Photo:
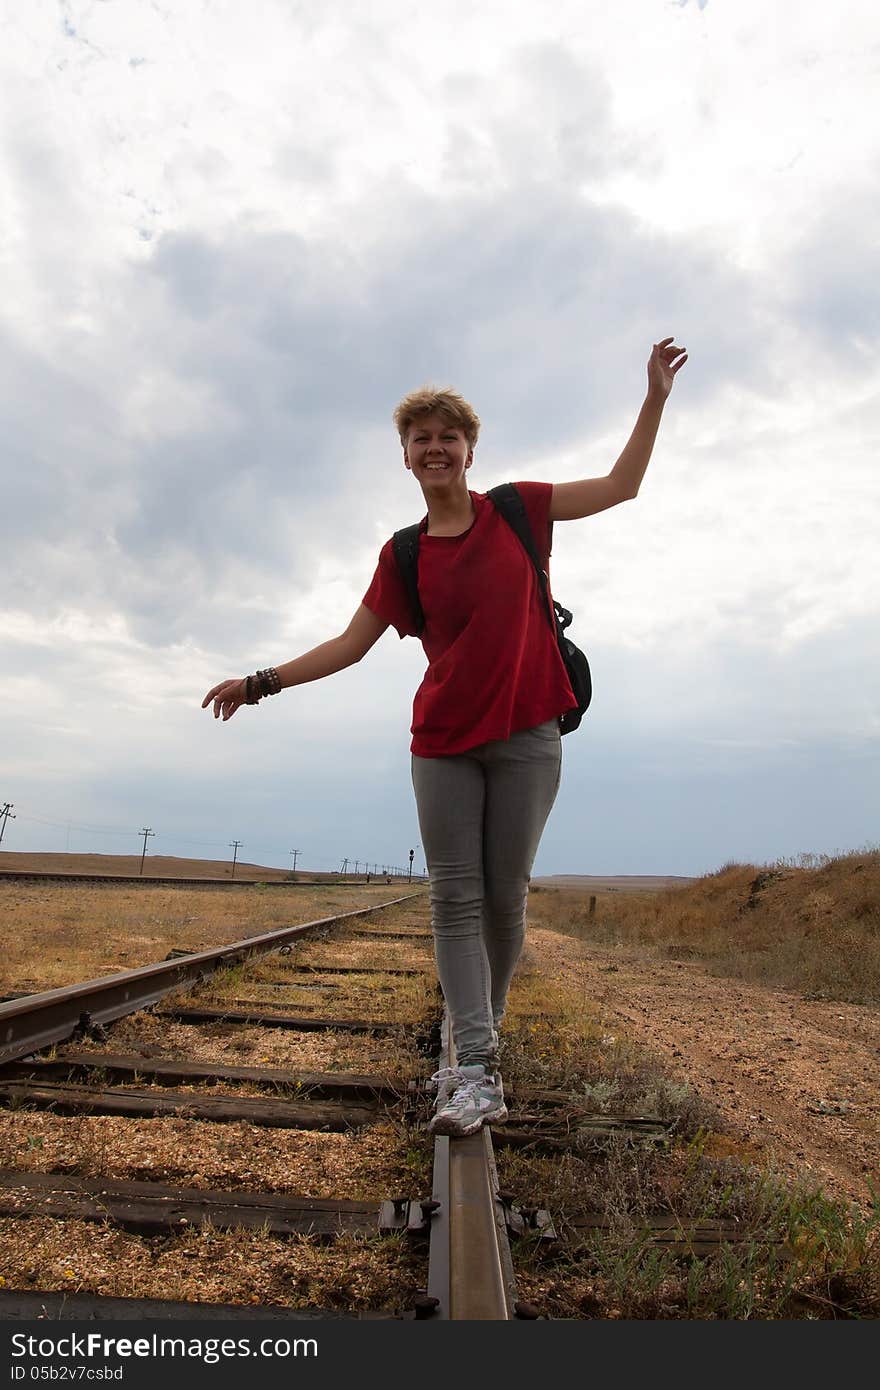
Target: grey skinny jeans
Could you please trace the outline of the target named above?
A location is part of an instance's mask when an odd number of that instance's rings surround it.
[[[499,741],[488,742],[459,755],[426,758],[412,755],[412,775],[425,858],[430,878],[430,896],[437,972],[450,1017],[458,1065],[494,1065],[498,1027],[504,1014],[508,990],[523,945],[529,878],[540,839],[558,790],[561,773],[561,737],[557,719]]]

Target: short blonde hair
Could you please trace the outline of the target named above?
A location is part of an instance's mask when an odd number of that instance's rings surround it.
[[[471,449],[475,447],[479,433],[481,422],[472,405],[459,393],[450,387],[438,388],[432,385],[426,385],[406,395],[400,402],[392,415],[402,444],[405,448],[408,433],[415,421],[424,416],[437,413],[462,430]]]

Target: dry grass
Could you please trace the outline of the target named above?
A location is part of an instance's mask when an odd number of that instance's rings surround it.
[[[880,1004],[880,850],[866,850],[802,865],[781,864],[771,867],[731,864],[686,886],[653,894],[596,894],[596,908],[591,915],[587,893],[534,887],[529,901],[532,924],[563,931],[585,942],[640,948],[667,956],[696,959],[715,972],[774,987],[795,990],[812,997],[866,1004]]]
[[[591,1231],[579,1249],[562,1239],[549,1250],[530,1235],[514,1245],[519,1295],[553,1318],[775,1319],[880,1316],[880,1202],[867,1215],[805,1183],[788,1184],[760,1163],[753,1146],[728,1130],[715,1107],[645,1049],[603,1033],[598,1016],[568,973],[536,977],[526,963],[514,982],[504,1033],[504,1084],[512,1091],[525,1084],[562,1089],[584,1109],[611,1115],[653,1115],[672,1123],[669,1148],[638,1148],[620,1136],[550,1157],[502,1149],[497,1155],[500,1182],[524,1207],[549,1209],[560,1237],[571,1237],[579,1216],[603,1217],[606,1229]],[[717,1253],[703,1257],[657,1248],[651,1237],[651,1218],[658,1213],[673,1217],[682,1230],[692,1221],[727,1220],[749,1230],[749,1239],[718,1244]]]
[[[0,976],[0,993],[43,990],[162,960],[173,947],[188,950],[211,949],[271,930],[377,904],[403,894],[401,885],[372,884],[355,887],[264,889],[257,885],[225,891],[151,886],[46,884],[0,880],[0,904],[5,940]]]
[[[412,1292],[425,1283],[424,1251],[399,1238],[366,1239],[343,1235],[327,1247],[302,1236],[284,1239],[245,1229],[222,1234],[205,1227],[162,1239],[144,1238],[101,1224],[36,1218],[32,1221],[0,1219],[0,1243],[10,1275],[0,1275],[0,1286],[114,1296],[339,1310],[400,1312],[412,1304]]]
[[[301,957],[295,949],[289,956],[268,958],[249,966],[236,966],[218,972],[184,998],[176,1000],[182,1007],[220,1007],[240,999],[263,1006],[267,1012],[291,1013],[341,1019],[362,1019],[413,1025],[425,1018],[437,1004],[437,980],[426,972],[424,976],[377,976],[370,974],[349,974],[332,981],[328,989],[328,977],[296,977],[295,982],[287,983],[284,976],[295,976]]]
[[[673,1122],[672,1138],[688,1140],[721,1124],[716,1108],[697,1094],[651,1053],[623,1037],[606,1034],[596,1010],[570,978],[532,973],[527,954],[524,965],[515,978],[503,1031],[504,1045],[503,1062],[505,1083],[516,1089],[517,1085],[565,1091],[574,1105],[589,1113],[615,1116],[640,1115]]]
[[[399,1037],[372,1037],[342,1032],[318,1032],[298,1033],[277,1028],[243,1027],[234,1023],[219,1022],[197,1027],[172,1021],[149,1012],[122,1018],[113,1025],[110,1043],[77,1038],[74,1047],[77,1052],[116,1052],[142,1056],[146,1059],[199,1060],[207,1065],[254,1066],[309,1071],[345,1071],[406,1077],[424,1069],[424,1059],[417,1059],[411,1049],[405,1049]]]
[[[138,1119],[96,1115],[64,1116],[30,1110],[24,1125],[19,1110],[0,1113],[0,1165],[7,1169],[129,1180],[148,1180],[190,1188],[277,1192],[317,1198],[375,1200],[406,1186],[411,1177],[400,1128],[390,1118],[360,1130],[340,1133],[257,1127],[242,1121],[223,1124],[207,1124],[178,1117]],[[215,1089],[196,1093],[217,1094]]]

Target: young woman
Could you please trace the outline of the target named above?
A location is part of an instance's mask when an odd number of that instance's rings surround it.
[[[559,717],[576,705],[530,558],[488,497],[466,486],[481,422],[471,406],[457,392],[427,387],[405,397],[394,412],[405,464],[421,487],[427,508],[419,544],[418,588],[425,619],[422,641],[429,665],[413,702],[412,776],[428,873],[437,971],[451,1020],[457,1066],[435,1076],[439,1092],[431,1130],[460,1137],[507,1116],[500,1076],[496,1070],[498,1035],[510,982],[523,945],[529,877],[543,829],[558,790],[561,765]],[[648,364],[648,390],[632,435],[607,476],[559,484],[517,482],[544,569],[549,565],[551,523],[580,519],[635,497],[649,462],[665,402],[687,354],[666,337],[653,347]],[[202,701],[226,722],[242,704],[333,674],[359,661],[391,624],[402,637],[417,632],[411,604],[389,540],[382,548],[373,580],[345,632],[283,665],[217,684]]]

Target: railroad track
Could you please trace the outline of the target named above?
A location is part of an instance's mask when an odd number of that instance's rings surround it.
[[[424,1087],[428,1072],[455,1059],[438,1018],[428,930],[396,921],[411,895],[371,907],[267,933],[212,950],[172,954],[166,961],[0,1004],[0,1103],[26,1131],[43,1112],[59,1127],[100,1116],[136,1122],[169,1119],[196,1127],[193,1140],[222,1124],[340,1136],[366,1131],[382,1117],[423,1127],[431,1109]],[[523,1225],[512,1204],[500,1197],[489,1129],[466,1140],[435,1139],[431,1193],[361,1199],[316,1197],[285,1190],[219,1189],[90,1172],[86,1162],[60,1173],[56,1167],[0,1170],[0,1219],[91,1222],[160,1242],[202,1228],[331,1242],[338,1236],[399,1236],[420,1253],[423,1275],[395,1316],[419,1320],[504,1319],[537,1315],[517,1300],[507,1232]],[[348,1047],[402,1038],[426,1058],[418,1075],[403,1078],[365,1067],[360,1072],[238,1064],[199,1054],[200,1030],[264,1037],[345,1039]],[[119,1298],[59,1287],[0,1288],[0,1319],[52,1316],[102,1318],[255,1316],[254,1305]],[[391,1017],[351,1017],[345,992],[353,979],[370,983],[373,993],[420,989],[431,1002],[429,1014],[402,1024]],[[189,1029],[191,1055],[180,1057],[180,1046],[138,1048],[137,1039],[145,1020],[154,1029]],[[321,1309],[271,1309],[292,1316],[320,1316]],[[308,997],[293,1013],[284,1001],[289,992]],[[340,932],[349,937],[345,962],[336,941]],[[351,961],[351,941],[365,958]],[[421,960],[401,955],[423,949]],[[379,914],[380,926],[361,925]]]
[[[80,872],[24,870],[11,870],[0,868],[0,884],[6,880],[85,885],[147,885],[176,888],[252,888],[259,883],[260,888],[294,889],[303,887],[312,888],[326,888],[376,886],[386,881],[374,875],[370,882],[366,878],[342,877],[327,879],[262,879],[250,877],[227,878],[163,876],[150,874],[107,874]],[[396,885],[402,887],[405,881],[397,878]]]
[[[527,1175],[517,1178],[518,1194],[500,1190],[495,1152],[517,1147],[539,1157],[596,1145],[665,1146],[670,1122],[646,1115],[585,1114],[569,1094],[507,1085],[508,1121],[464,1140],[427,1137],[429,1073],[456,1061],[439,1008],[424,897],[414,894],[203,951],[173,951],[161,962],[59,989],[7,999],[0,1008],[0,1240],[3,1245],[0,1319],[386,1318],[429,1321],[534,1319],[543,1313],[518,1297],[510,1240],[524,1236],[529,1250],[589,1247],[608,1223],[602,1212],[551,1213],[536,1208]],[[752,1234],[734,1221],[686,1222],[660,1211],[642,1233],[657,1249],[700,1258]],[[348,1283],[327,1302],[286,1294],[301,1257],[311,1260],[316,1250],[343,1251]],[[379,1294],[355,1295],[364,1259],[387,1264],[389,1272]],[[112,1261],[140,1265],[129,1297],[119,1297]],[[71,1243],[71,1255],[41,1256],[52,1245],[52,1227]],[[284,1282],[261,1283],[256,1271],[281,1266]],[[186,1282],[179,1270],[189,1257],[199,1278]],[[26,1254],[10,1260],[16,1230]],[[239,1263],[232,1268],[221,1239],[228,1239]],[[94,1269],[81,1255],[95,1249]]]

